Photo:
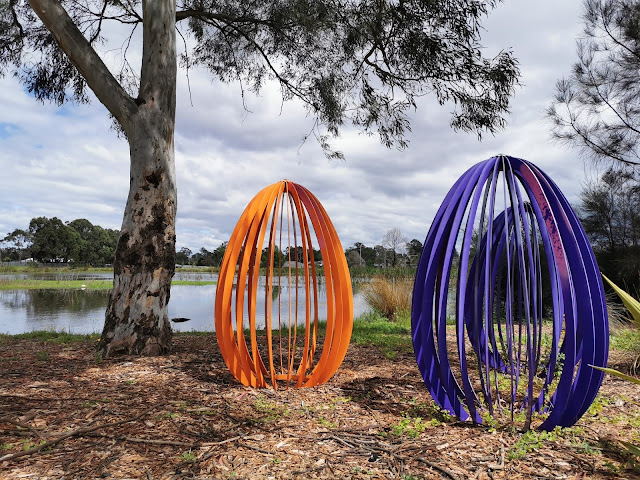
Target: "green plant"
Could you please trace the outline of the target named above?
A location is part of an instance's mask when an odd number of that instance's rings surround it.
[[[495,432],[498,426],[498,422],[496,418],[487,410],[485,410],[482,414],[482,420],[484,425],[488,427],[488,431],[491,432]]]
[[[640,352],[640,329],[630,328],[620,328],[610,335],[610,347],[616,350],[620,350],[628,352]]]
[[[424,432],[427,425],[422,418],[418,417],[413,418],[409,417],[405,417],[392,427],[391,432],[394,436],[406,436],[410,438],[414,438],[418,437],[420,433]]]
[[[531,452],[539,449],[543,446],[545,442],[555,442],[562,433],[561,427],[557,427],[551,431],[538,431],[530,430],[523,434],[508,452],[507,459],[512,460],[522,458]]]
[[[405,414],[410,417],[419,417],[424,418],[428,417],[432,418],[428,421],[428,425],[433,426],[438,426],[450,422],[456,419],[450,413],[433,402],[419,402],[415,399],[411,399],[410,403],[411,405]]]
[[[631,314],[633,318],[633,329],[623,329],[628,331],[622,335],[618,345],[625,350],[633,352],[635,356],[632,367],[634,373],[640,366],[640,301],[616,285],[603,275],[603,277],[615,291]],[[612,336],[612,345],[615,349],[616,336]]]
[[[631,382],[640,385],[640,378],[630,376],[619,371],[614,369],[594,366],[590,366],[594,368],[613,375]]]
[[[191,450],[188,451],[183,453],[180,457],[184,462],[187,462],[191,463],[195,461],[196,460],[196,456],[194,452]]]
[[[24,451],[27,451],[32,449],[33,448],[41,446],[47,442],[43,440],[38,443],[34,443],[28,439],[23,439],[22,442],[22,447]],[[48,447],[44,450],[48,450],[52,447]]]
[[[167,411],[166,411],[159,415],[155,415],[153,418],[156,420],[160,420],[177,418],[178,416],[177,414]]]
[[[94,353],[94,363],[99,365],[100,364],[103,362],[103,356],[102,352],[98,351]]]
[[[323,417],[319,417],[318,420],[319,422],[323,427],[331,429],[332,428],[336,428],[337,426],[337,424],[328,420]]]
[[[359,317],[354,322],[351,340],[356,343],[371,344],[379,347],[388,358],[394,358],[401,351],[408,352],[412,352],[412,344],[410,330],[410,316],[408,313],[402,314],[397,317],[396,322],[392,322],[376,313],[369,313]]]
[[[609,279],[606,276],[602,275],[605,280],[614,290],[618,295],[633,317],[636,328],[640,328],[640,302],[631,295],[616,285]]]
[[[279,406],[274,402],[268,400],[262,395],[258,395],[254,403],[254,408],[265,416],[261,420],[268,421],[273,421],[280,418],[284,415],[288,415],[288,410],[284,408]]]
[[[50,357],[49,352],[48,352],[45,350],[41,350],[36,353],[36,359],[39,361],[47,361],[49,358]]]

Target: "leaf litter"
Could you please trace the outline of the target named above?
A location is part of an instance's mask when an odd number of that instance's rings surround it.
[[[90,341],[64,344],[9,337],[0,344],[0,478],[5,479],[249,479],[516,479],[591,479],[640,478],[638,458],[628,446],[640,445],[640,387],[607,376],[592,408],[574,427],[544,435],[534,432],[526,434],[508,426],[483,426],[457,421],[437,409],[423,383],[411,352],[403,350],[390,359],[375,346],[352,344],[338,373],[325,385],[311,389],[257,390],[240,385],[228,371],[220,355],[214,335],[175,335],[173,353],[163,357],[119,357],[100,361]],[[613,358],[609,366],[624,368],[625,358]]]

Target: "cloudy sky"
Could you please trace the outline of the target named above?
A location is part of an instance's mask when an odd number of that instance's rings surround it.
[[[259,97],[248,97],[245,111],[237,84],[224,85],[211,81],[205,71],[190,71],[191,103],[185,73],[179,74],[176,134],[176,160],[178,190],[177,247],[213,249],[229,237],[237,219],[250,199],[263,187],[286,177],[307,187],[320,199],[331,217],[345,248],[358,241],[374,246],[390,228],[398,227],[408,238],[424,239],[434,214],[451,185],[469,166],[499,153],[529,159],[549,174],[572,202],[577,199],[586,172],[578,151],[552,143],[543,113],[553,97],[556,80],[568,74],[576,57],[575,39],[581,34],[582,0],[550,1],[505,0],[485,21],[482,42],[489,56],[510,47],[519,59],[523,86],[515,93],[506,131],[479,142],[474,134],[456,133],[449,128],[450,111],[425,97],[414,114],[409,146],[405,151],[386,150],[376,138],[345,130],[339,144],[347,159],[328,162],[313,139],[301,145],[312,124],[299,103],[282,104],[276,90],[266,88]],[[105,109],[97,100],[90,105],[56,107],[35,102],[13,78],[0,79],[0,237],[17,228],[26,228],[31,218],[38,216],[57,217],[67,222],[81,217],[106,228],[119,228],[128,191],[128,145],[113,132]],[[117,52],[103,52],[108,65],[117,63]]]

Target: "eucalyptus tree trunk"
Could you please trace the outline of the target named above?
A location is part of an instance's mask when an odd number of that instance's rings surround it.
[[[171,328],[169,323],[167,307],[170,296],[170,287],[175,268],[175,224],[177,201],[175,170],[174,141],[176,83],[175,1],[143,1],[143,54],[140,89],[136,103],[138,107],[126,131],[130,147],[130,188],[114,264],[114,286],[109,299],[99,349],[107,356],[119,353],[154,355],[168,352],[171,347]]]
[[[30,5],[101,102],[122,126],[130,145],[130,188],[114,264],[114,285],[106,312],[104,330],[98,347],[106,356],[118,353],[155,355],[167,352],[171,349],[171,332],[167,310],[171,282],[175,269],[175,225],[177,196],[175,178],[174,139],[177,65],[175,32],[176,10],[175,0],[143,0],[143,56],[138,97],[134,99],[122,87],[72,20],[59,0],[28,0]]]
[[[175,267],[175,236],[176,194],[173,139],[173,118],[161,114],[161,110],[152,105],[141,105],[141,113],[129,137],[131,161],[130,189],[114,262],[114,286],[110,296],[99,348],[107,356],[118,353],[154,355],[169,352],[171,345],[171,328],[168,320],[167,307],[170,295],[170,287]]]

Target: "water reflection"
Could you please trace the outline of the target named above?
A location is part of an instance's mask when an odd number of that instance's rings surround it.
[[[89,333],[101,331],[109,293],[105,291],[57,290],[20,290],[16,291],[0,291],[0,333],[21,333],[36,330],[63,330],[73,333]]]
[[[21,333],[36,330],[62,330],[73,333],[101,333],[104,320],[104,313],[108,300],[108,291],[74,290],[18,290],[16,291],[0,291],[0,333]],[[182,317],[191,319],[183,323],[171,323],[175,331],[214,331],[214,323],[215,285],[194,286],[174,285],[171,290],[171,298],[169,304],[169,318]],[[278,311],[286,322],[289,317],[289,298],[292,298],[292,309],[294,309],[296,289],[294,284],[290,289],[285,278],[273,294],[272,317],[277,323]],[[256,322],[258,328],[264,327],[265,319],[264,278],[258,284],[263,290],[257,296]],[[354,313],[357,317],[370,309],[361,294],[354,287]],[[304,324],[305,310],[304,288],[298,284],[298,321]],[[319,312],[322,320],[326,309],[326,292],[322,281],[319,286]],[[244,326],[248,327],[247,304],[245,299]]]

